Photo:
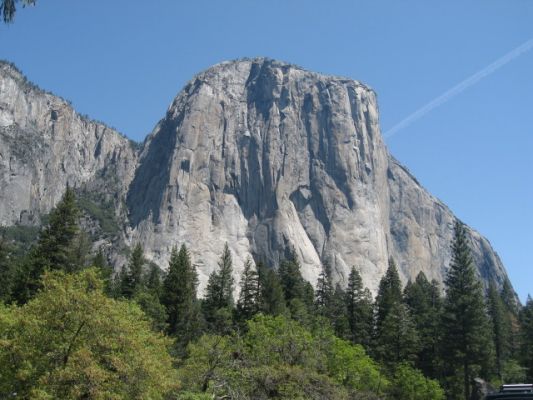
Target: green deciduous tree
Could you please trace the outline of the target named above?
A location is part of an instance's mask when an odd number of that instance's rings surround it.
[[[370,392],[380,395],[388,389],[389,381],[381,374],[379,365],[367,355],[364,349],[361,345],[353,345],[346,341],[336,338],[334,338],[328,353],[328,366],[329,374],[339,383],[349,388],[357,391]]]
[[[448,391],[468,400],[470,396],[472,378],[481,373],[481,368],[489,363],[491,345],[490,328],[486,312],[482,287],[480,282],[476,275],[464,225],[457,220],[454,230],[454,237],[452,245],[452,258],[449,271],[445,281],[446,287],[446,298],[444,304],[442,322],[443,337],[442,350],[442,356],[447,368],[445,372],[448,378]]]
[[[42,289],[32,300],[22,307],[15,306],[0,308],[0,394],[1,398],[10,398],[14,392],[21,398],[44,399],[162,399],[175,384],[172,361],[167,351],[171,341],[150,330],[149,322],[137,305],[131,302],[109,299],[103,292],[103,283],[95,270],[89,269],[75,275],[68,275],[61,272],[49,272],[44,275]]]
[[[309,331],[296,321],[283,316],[272,317],[259,314],[249,320],[247,332],[242,336],[229,336],[205,335],[198,341],[189,345],[187,357],[180,368],[179,373],[184,388],[190,392],[205,392],[216,398],[251,399],[333,399],[339,400],[371,398],[366,396],[367,390],[382,394],[387,387],[387,380],[381,373],[377,364],[367,356],[361,346],[353,346],[348,342],[337,338],[326,328],[316,332]]]
[[[445,400],[445,395],[444,391],[440,386],[438,382],[434,380],[426,378],[419,370],[415,369],[410,365],[406,363],[403,363],[398,365],[394,373],[392,384],[389,391],[393,399],[398,400]]]

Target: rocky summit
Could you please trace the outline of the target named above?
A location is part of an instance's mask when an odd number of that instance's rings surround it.
[[[451,258],[450,244],[456,217],[444,204],[427,192],[407,170],[389,154],[380,132],[376,95],[370,87],[350,79],[314,73],[286,63],[260,58],[220,63],[194,77],[175,98],[164,117],[139,147],[116,131],[76,113],[68,102],[45,92],[30,83],[9,63],[0,63],[0,224],[38,224],[41,217],[59,200],[67,185],[89,193],[99,193],[112,208],[118,229],[112,240],[129,246],[142,242],[146,255],[164,269],[173,246],[187,243],[199,271],[200,289],[204,288],[226,242],[232,251],[236,279],[248,257],[275,266],[293,250],[300,260],[303,276],[314,284],[324,261],[331,265],[336,282],[345,283],[352,265],[360,271],[365,284],[374,292],[392,256],[405,282],[423,270],[429,279],[443,281]],[[505,268],[487,240],[470,227],[469,232],[475,263],[483,280],[502,283],[506,276]],[[124,260],[124,255],[116,250],[109,255],[118,268]],[[100,245],[111,239],[101,238]]]

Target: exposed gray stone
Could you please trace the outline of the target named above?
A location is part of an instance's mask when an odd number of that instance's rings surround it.
[[[84,120],[64,101],[21,84],[12,68],[3,65],[0,70],[0,222],[10,224],[48,210],[60,197],[67,183],[76,186],[95,179],[99,171],[112,169],[120,177],[115,196],[125,199],[129,213],[122,238],[127,244],[142,242],[148,257],[166,267],[172,246],[187,243],[199,270],[201,289],[205,287],[209,273],[214,269],[226,241],[234,254],[235,273],[238,278],[246,258],[250,256],[275,265],[293,249],[301,260],[303,276],[314,283],[320,271],[320,260],[326,260],[332,265],[337,281],[344,283],[353,264],[360,270],[366,285],[375,291],[391,256],[395,258],[403,280],[412,279],[422,270],[431,279],[443,280],[450,260],[450,244],[455,217],[447,207],[428,193],[405,168],[389,155],[380,133],[376,95],[370,88],[356,81],[309,72],[295,66],[267,59],[255,59],[221,63],[197,75],[178,95],[137,154],[125,138],[100,124]],[[475,231],[469,230],[476,262],[482,277],[502,282],[506,275],[503,265],[489,243]]]

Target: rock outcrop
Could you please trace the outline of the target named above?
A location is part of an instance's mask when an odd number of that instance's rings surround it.
[[[112,186],[113,196],[123,196],[134,173],[137,157],[133,143],[116,131],[76,113],[68,102],[42,90],[32,84],[11,64],[0,61],[0,225],[27,224],[37,224],[41,215],[48,212],[60,199],[68,185],[75,187],[101,180],[117,182]]]
[[[292,250],[299,256],[304,277],[314,283],[319,273],[321,261],[330,262],[338,282],[344,283],[353,264],[360,270],[366,285],[375,290],[391,256],[397,261],[403,280],[413,278],[422,270],[431,279],[442,281],[449,264],[454,215],[447,207],[428,193],[405,168],[388,153],[380,133],[376,95],[370,88],[356,81],[309,72],[295,66],[267,59],[253,59],[221,63],[196,76],[178,95],[137,154],[128,140],[108,128],[80,117],[64,101],[29,87],[11,67],[3,65],[0,70],[0,221],[6,225],[24,221],[23,215],[36,215],[49,209],[59,198],[66,184],[77,185],[96,179],[101,171],[113,171],[118,178],[115,196],[126,201],[129,217],[124,221],[123,240],[127,243],[142,242],[148,257],[165,267],[172,247],[180,243],[188,244],[199,270],[201,289],[205,286],[209,273],[215,268],[224,243],[228,242],[234,256],[235,272],[237,277],[246,258],[262,259],[274,266]],[[506,276],[503,265],[486,239],[470,229],[475,259],[482,278],[502,283]]]

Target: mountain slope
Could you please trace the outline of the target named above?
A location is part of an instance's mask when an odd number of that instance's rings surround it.
[[[0,217],[5,224],[21,221],[20,215],[44,212],[58,199],[67,182],[75,186],[97,179],[100,170],[114,171],[118,178],[113,196],[126,202],[129,217],[124,221],[123,240],[127,243],[142,242],[148,256],[165,267],[172,247],[184,241],[190,246],[194,260],[198,264],[201,288],[205,287],[208,275],[214,269],[225,242],[229,244],[234,256],[236,276],[248,256],[275,265],[294,250],[301,261],[303,275],[313,283],[317,278],[321,260],[332,264],[336,280],[344,283],[352,264],[359,268],[366,284],[375,291],[390,256],[395,258],[404,281],[414,277],[421,269],[431,278],[442,281],[449,262],[454,217],[450,210],[421,187],[408,171],[389,155],[380,133],[376,95],[370,88],[356,81],[313,73],[292,65],[267,59],[253,59],[221,63],[197,75],[178,95],[137,154],[124,137],[96,123],[83,121],[64,102],[47,94],[20,88],[2,66],[0,86],[0,148],[13,160],[15,177],[10,177],[10,165],[3,154],[0,185],[11,188],[9,196],[2,190]],[[503,266],[487,240],[470,230],[475,259],[482,277],[502,283],[506,276]],[[41,161],[28,164],[21,150],[31,152],[31,142],[42,142],[40,153],[30,155]],[[10,142],[22,136],[28,142]],[[8,133],[17,129],[24,133]]]

